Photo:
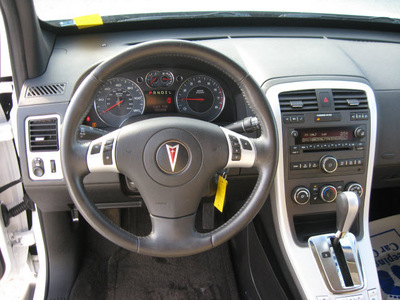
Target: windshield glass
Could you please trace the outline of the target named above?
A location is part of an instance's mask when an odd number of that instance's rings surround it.
[[[207,12],[207,14],[194,14],[194,16],[211,17],[217,12],[274,12],[307,13],[372,17],[400,19],[400,0],[307,0],[303,1],[295,0],[263,1],[257,0],[235,1],[219,0],[183,1],[172,0],[168,1],[163,0],[141,1],[111,0],[113,1],[101,0],[92,1],[90,0],[71,0],[67,1],[53,0],[34,0],[37,14],[40,19],[44,21],[64,20],[73,19],[77,17],[95,14],[102,16],[115,16],[124,15],[126,20],[127,15],[133,16],[138,15],[139,19],[143,19],[143,15],[152,15],[157,14],[154,19],[166,17],[172,14],[176,16],[182,13],[199,12]],[[118,18],[113,18],[110,20],[118,22]],[[134,18],[128,20],[134,22]]]

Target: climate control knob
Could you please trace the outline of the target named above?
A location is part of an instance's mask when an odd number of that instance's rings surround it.
[[[310,191],[306,188],[302,186],[299,186],[294,189],[292,193],[292,200],[298,204],[303,205],[309,202],[310,198]]]
[[[363,187],[359,183],[353,182],[351,183],[350,183],[346,186],[346,190],[349,191],[355,192],[359,197],[360,198],[362,197],[363,193]]]
[[[332,173],[336,171],[338,166],[338,162],[336,158],[336,157],[329,155],[322,157],[320,161],[320,166],[323,171],[327,173]]]
[[[328,203],[332,202],[336,199],[337,195],[337,190],[334,186],[330,185],[324,185],[320,190],[320,196],[322,200]]]

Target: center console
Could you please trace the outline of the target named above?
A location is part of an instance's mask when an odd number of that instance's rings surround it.
[[[367,100],[367,96],[365,90],[345,89],[323,89],[305,90],[281,92],[278,96],[281,111],[283,142],[283,159],[285,174],[285,197],[293,236],[298,243],[307,243],[308,238],[316,234],[333,231],[335,227],[335,201],[338,193],[345,191],[355,191],[363,202],[367,176],[370,136],[370,113]],[[357,235],[361,228],[358,217],[353,229]]]
[[[281,143],[277,174],[271,197],[274,220],[280,247],[285,255],[286,262],[304,298],[313,299],[373,299],[379,295],[379,284],[369,238],[368,223],[368,213],[376,135],[376,109],[373,91],[367,84],[349,81],[322,81],[318,80],[271,84],[265,87],[267,98],[273,108],[278,125],[278,131]],[[338,200],[346,195],[357,200],[358,213],[353,214],[351,232],[342,237],[341,242],[333,242],[337,230]],[[343,268],[339,265],[340,257],[344,258]],[[351,274],[352,280],[346,280],[346,273]]]

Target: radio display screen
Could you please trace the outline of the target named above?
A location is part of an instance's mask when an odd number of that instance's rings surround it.
[[[324,128],[302,129],[296,129],[299,134],[296,140],[296,144],[303,144],[322,143],[342,141],[350,141],[354,139],[353,128],[345,127],[347,128]]]

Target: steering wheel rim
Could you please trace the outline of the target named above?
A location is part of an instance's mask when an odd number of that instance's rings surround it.
[[[68,107],[63,123],[63,129],[61,141],[61,154],[64,176],[67,187],[74,204],[89,224],[101,234],[116,244],[131,251],[153,256],[166,257],[191,255],[205,251],[224,243],[246,226],[256,215],[264,203],[271,188],[277,165],[277,130],[271,107],[257,84],[243,68],[219,52],[192,42],[173,40],[162,40],[137,45],[101,63],[88,75],[75,92]],[[240,140],[248,138],[256,154],[252,165],[258,170],[259,176],[253,191],[240,210],[223,225],[208,233],[200,234],[194,230],[194,218],[193,207],[197,205],[195,198],[187,210],[182,210],[174,206],[173,211],[165,214],[153,203],[145,205],[151,205],[152,233],[146,237],[138,237],[114,224],[100,212],[86,194],[83,184],[83,179],[91,170],[88,161],[93,144],[82,144],[77,139],[79,127],[90,108],[95,91],[104,82],[129,64],[159,56],[166,57],[180,57],[197,61],[216,69],[228,76],[237,84],[246,100],[260,121],[261,133],[260,138],[252,139],[232,133],[213,124],[201,121],[190,120],[191,126],[187,127],[188,123],[182,118],[168,118],[169,125],[160,139],[154,141],[155,147],[163,140],[179,135],[184,140],[183,145],[192,143],[191,139],[207,143],[200,131],[208,132],[206,137],[216,141],[209,156],[203,148],[200,149],[202,162],[197,173],[184,182],[160,191],[177,191],[195,187],[190,184],[201,177],[203,181],[222,165],[243,166],[239,163],[231,162],[231,151],[229,137],[236,135]],[[130,171],[128,167],[123,166],[134,159],[120,159],[118,154],[126,158],[132,146],[128,138],[137,134],[137,122],[119,130],[115,136],[115,166],[135,177],[135,172]],[[134,152],[144,161],[153,138],[159,131],[164,132],[165,122],[151,121],[139,121],[146,129],[148,133],[140,149],[134,148]],[[150,181],[169,180],[169,175],[150,175]],[[143,162],[145,174],[151,173],[149,163]],[[166,182],[158,182],[147,188],[164,186]],[[212,168],[208,165],[214,160],[222,161]],[[194,153],[200,145],[190,146]],[[135,167],[142,166],[138,163]],[[181,174],[191,173],[186,171]]]

